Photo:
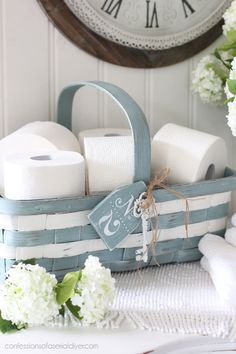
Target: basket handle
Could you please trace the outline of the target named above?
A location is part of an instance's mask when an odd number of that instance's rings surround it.
[[[133,181],[136,182],[141,180],[147,183],[150,181],[151,148],[150,143],[150,135],[148,126],[143,112],[136,102],[122,89],[115,85],[101,81],[83,81],[69,85],[64,88],[60,94],[58,102],[57,118],[57,122],[71,130],[72,118],[72,106],[74,97],[77,90],[84,86],[89,86],[94,87],[104,92],[113,98],[114,101],[120,106],[129,122],[131,128],[134,141],[134,176]]]

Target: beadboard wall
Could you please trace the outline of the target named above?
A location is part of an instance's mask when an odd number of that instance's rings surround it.
[[[133,69],[121,67],[100,61],[77,48],[58,31],[48,20],[36,0],[0,0],[0,137],[5,136],[26,123],[36,120],[55,120],[57,98],[60,91],[66,84],[79,80],[105,80],[119,85],[135,98],[146,114],[152,135],[164,124],[168,122],[173,122],[222,136],[226,141],[229,153],[229,164],[236,167],[236,158],[233,152],[236,146],[225,119],[226,109],[202,104],[198,97],[191,95],[191,71],[202,56],[212,49],[210,48],[190,59],[179,64],[163,68],[151,69]],[[75,101],[73,126],[74,132],[78,134],[79,130],[105,126],[118,127],[126,127],[127,124],[118,108],[104,95],[90,88],[84,88],[79,94]]]

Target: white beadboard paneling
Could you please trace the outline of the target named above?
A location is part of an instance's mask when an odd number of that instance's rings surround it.
[[[189,126],[189,78],[188,61],[184,61],[184,62],[174,65],[162,68],[158,68],[153,71],[152,79],[154,83],[153,86],[153,109],[154,113],[152,125],[154,135],[160,127],[169,122],[175,122],[181,125]]]
[[[56,63],[56,30],[54,26],[51,22],[49,22],[48,31],[48,54],[49,76],[49,120],[54,121],[56,120],[56,87],[55,89],[56,81],[56,74],[57,70]]]
[[[145,105],[145,71],[143,70],[131,68],[122,67],[107,63],[104,63],[104,80],[110,82],[119,86],[125,90],[129,94],[133,97],[144,111]],[[116,103],[106,96],[105,95],[104,100],[105,109],[104,107],[104,127],[115,127],[124,128],[128,127],[127,122],[122,112]]]
[[[229,163],[231,166],[233,162],[232,159],[233,140],[231,132],[226,122],[226,111],[227,113],[226,107],[217,107],[202,103],[197,96],[196,101],[194,115],[194,128],[214,135],[221,136],[225,140],[229,154]]]
[[[55,93],[57,98],[62,88],[70,83],[83,80],[95,80],[99,79],[99,62],[97,59],[76,47],[59,32],[56,30],[56,47],[55,60],[56,72],[55,74],[56,78]],[[98,109],[98,100],[100,96],[98,92],[92,88],[84,87],[86,88],[81,89],[76,96],[74,101],[73,118],[73,130],[76,134],[80,131],[86,129],[94,128],[99,126]]]
[[[0,0],[0,137],[1,139],[4,135],[4,124],[5,108],[4,103],[5,93],[4,89],[5,77],[5,67],[4,52],[5,36],[4,32],[5,24],[5,0]]]
[[[5,68],[5,78],[4,82],[5,98],[5,127],[6,133],[9,133],[26,123],[35,120],[47,120],[49,117],[49,108],[48,89],[49,85],[48,78],[48,20],[40,9],[37,1],[27,0],[22,1],[10,0],[5,1],[4,37]]]

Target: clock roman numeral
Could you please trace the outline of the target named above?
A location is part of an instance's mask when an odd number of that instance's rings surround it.
[[[158,20],[157,10],[156,6],[156,2],[150,4],[150,0],[146,0],[146,24],[145,28],[148,28],[159,27]],[[149,5],[153,5],[152,9],[150,8],[151,6]]]
[[[191,5],[187,0],[182,0],[182,4],[185,16],[185,18],[188,18],[188,15],[190,15],[194,13],[195,11],[193,7]]]
[[[102,10],[108,14],[111,15],[114,13],[114,18],[117,18],[121,5],[123,0],[106,0],[101,8],[101,10]]]

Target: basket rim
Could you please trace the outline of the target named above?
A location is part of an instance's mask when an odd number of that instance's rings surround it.
[[[105,193],[100,195],[94,195],[79,197],[46,199],[17,201],[8,199],[0,196],[0,214],[23,215],[52,214],[59,213],[69,213],[92,209],[110,193]],[[176,185],[171,185],[171,188],[177,192],[183,194],[185,198],[191,198],[205,195],[214,194],[236,190],[236,170],[226,167],[225,170],[224,177],[218,179],[202,181],[190,184]],[[176,195],[164,189],[158,188],[153,191],[154,198],[159,202],[164,202],[179,199]]]

